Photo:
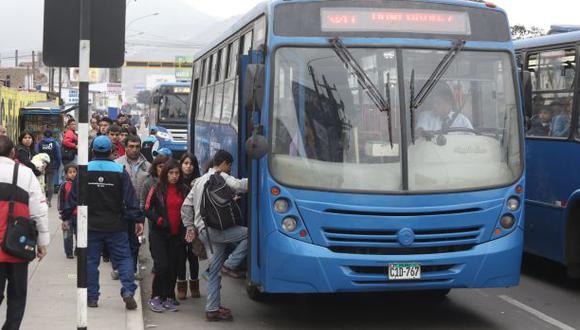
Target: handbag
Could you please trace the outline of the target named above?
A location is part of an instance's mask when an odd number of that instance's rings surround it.
[[[12,192],[9,203],[9,209],[7,219],[7,224],[2,245],[2,249],[8,254],[14,257],[26,260],[28,263],[36,258],[36,249],[38,236],[38,232],[36,228],[36,221],[26,217],[14,217],[14,197],[17,192],[17,185],[19,164],[16,163],[14,167],[12,187]]]
[[[61,156],[62,160],[69,161],[74,159],[76,155],[77,151],[76,149],[69,148],[63,145],[61,149]]]

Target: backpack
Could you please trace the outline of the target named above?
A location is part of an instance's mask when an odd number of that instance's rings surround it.
[[[204,187],[201,203],[200,214],[206,226],[223,231],[224,230],[239,224],[241,219],[241,211],[234,199],[236,195],[235,190],[228,186],[219,172],[210,176]]]
[[[42,140],[39,144],[38,149],[40,154],[41,153],[46,153],[50,158],[52,164],[56,159],[56,148],[58,147],[55,142],[51,141]]]

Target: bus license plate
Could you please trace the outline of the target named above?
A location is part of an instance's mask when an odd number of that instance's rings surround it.
[[[388,264],[388,276],[389,280],[406,280],[421,279],[421,268],[420,264],[410,263],[412,264]]]

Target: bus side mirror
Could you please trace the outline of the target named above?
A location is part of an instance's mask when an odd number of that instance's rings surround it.
[[[245,102],[245,108],[249,111],[261,111],[264,96],[265,68],[264,64],[248,64],[246,68],[246,75],[243,93],[244,98]]]
[[[526,118],[531,118],[533,114],[532,103],[532,83],[531,72],[524,70],[522,73],[522,89],[523,101],[524,113]]]
[[[246,147],[246,151],[249,157],[253,159],[260,159],[268,153],[269,149],[269,144],[267,139],[263,135],[257,134],[252,134],[247,140],[245,145]]]

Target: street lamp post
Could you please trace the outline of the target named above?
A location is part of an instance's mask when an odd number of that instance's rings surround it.
[[[126,26],[125,30],[128,31],[130,26],[137,21],[150,17],[156,16],[160,14],[159,12],[156,12],[154,13],[139,17],[130,21]]]

